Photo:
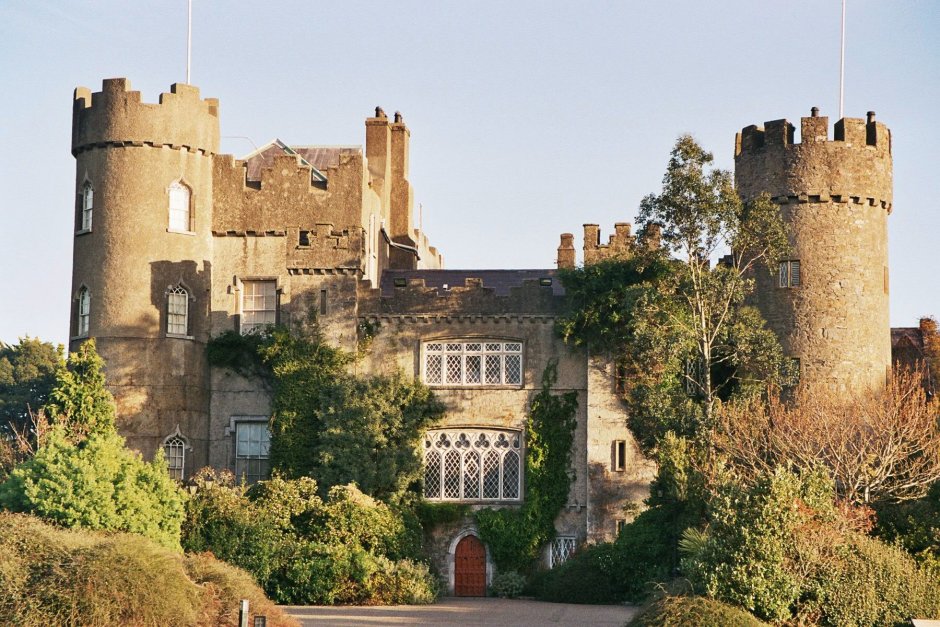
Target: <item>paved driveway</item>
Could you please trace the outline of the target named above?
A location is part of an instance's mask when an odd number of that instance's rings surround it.
[[[605,606],[548,603],[536,601],[487,598],[458,598],[448,597],[433,605],[422,606],[339,607],[303,606],[288,606],[284,608],[290,615],[300,620],[305,627],[321,626],[436,625],[477,625],[500,626],[554,625],[621,627],[637,612],[637,608],[613,605]]]

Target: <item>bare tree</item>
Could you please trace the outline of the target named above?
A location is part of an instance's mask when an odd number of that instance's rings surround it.
[[[830,391],[809,388],[800,392],[793,403],[785,403],[773,397],[770,401],[757,400],[735,406],[723,406],[720,411],[720,432],[716,445],[733,466],[744,474],[753,476],[778,466],[790,466],[798,470],[823,469],[833,478],[839,497],[857,503],[902,501],[922,497],[932,483],[940,480],[940,403],[927,397],[922,384],[924,371],[916,369],[896,373],[885,388],[847,399],[834,396]]]

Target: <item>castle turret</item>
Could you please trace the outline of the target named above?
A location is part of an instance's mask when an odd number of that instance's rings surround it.
[[[786,259],[774,260],[770,272],[757,272],[757,305],[780,339],[786,354],[798,360],[803,384],[820,385],[839,390],[858,390],[883,384],[891,362],[891,349],[888,304],[887,218],[892,206],[892,164],[890,131],[869,112],[867,120],[846,117],[835,124],[834,140],[828,140],[828,120],[814,108],[811,116],[801,119],[801,143],[794,143],[794,126],[784,119],[767,122],[763,128],[749,126],[736,136],[735,173],[737,189],[745,201],[766,192],[773,198],[790,230],[792,250]]]
[[[185,474],[205,463],[208,419],[208,372],[205,347],[209,332],[207,318],[212,252],[212,158],[219,146],[218,103],[215,99],[202,100],[196,87],[178,84],[160,96],[159,104],[145,104],[125,79],[107,79],[99,93],[78,87],[74,97],[72,152],[76,159],[76,228],[73,271],[72,350],[86,337],[94,337],[107,366],[107,381],[118,400],[119,428],[132,436],[128,442],[149,457],[174,432],[187,448]]]

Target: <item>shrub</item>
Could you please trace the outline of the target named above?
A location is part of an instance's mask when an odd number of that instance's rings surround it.
[[[403,559],[415,553],[417,525],[406,524],[405,518],[386,505],[363,494],[353,486],[333,487],[326,502],[317,497],[317,484],[311,479],[286,480],[278,477],[249,488],[236,486],[229,473],[205,473],[196,480],[197,490],[187,507],[182,545],[189,551],[211,551],[221,558],[248,570],[269,595],[280,603],[308,604],[430,603],[437,595],[436,582],[429,574],[426,566]]]
[[[528,590],[539,599],[554,602],[589,604],[617,603],[623,601],[625,596],[622,587],[617,584],[618,577],[615,572],[624,565],[616,545],[608,543],[590,547],[575,554],[563,564],[549,571],[543,571],[534,576]]]
[[[745,611],[705,597],[673,596],[665,596],[648,605],[628,623],[627,627],[759,627],[767,625]]]
[[[515,571],[499,572],[493,579],[490,588],[490,592],[495,596],[503,598],[515,598],[521,594],[525,585],[525,578]]]
[[[286,627],[297,625],[269,603],[244,573],[206,556],[184,556],[140,536],[61,530],[25,515],[0,512],[0,616],[11,623],[25,627],[74,624],[91,625],[159,625],[236,626],[239,598],[249,598],[269,616],[268,625]]]
[[[6,481],[0,485],[0,506],[11,511],[32,513],[51,521],[69,527],[138,533],[169,547],[179,549],[181,523],[184,516],[182,492],[168,474],[161,455],[152,463],[144,462],[139,455],[125,447],[123,438],[110,431],[95,432],[79,444],[69,443],[62,428],[55,428],[33,458],[17,466]]]

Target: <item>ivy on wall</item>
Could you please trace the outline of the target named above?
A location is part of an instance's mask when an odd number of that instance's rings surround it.
[[[539,549],[555,537],[554,520],[566,504],[572,479],[570,460],[576,422],[577,395],[574,391],[556,395],[550,392],[557,379],[557,363],[553,361],[547,366],[542,378],[542,388],[532,401],[526,427],[525,498],[521,508],[485,509],[476,512],[476,519],[481,538],[489,547],[493,561],[499,571],[523,571],[528,569],[539,556]]]
[[[317,332],[299,336],[282,327],[274,327],[261,334],[240,335],[230,331],[209,341],[209,364],[230,368],[248,376],[260,376],[273,390],[270,459],[272,469],[286,478],[313,477],[324,497],[332,486],[354,483],[366,494],[390,503],[397,503],[415,498],[421,475],[421,460],[418,454],[418,440],[427,426],[443,416],[444,407],[423,384],[399,373],[386,376],[359,376],[348,373],[346,367],[356,356],[327,344]]]

